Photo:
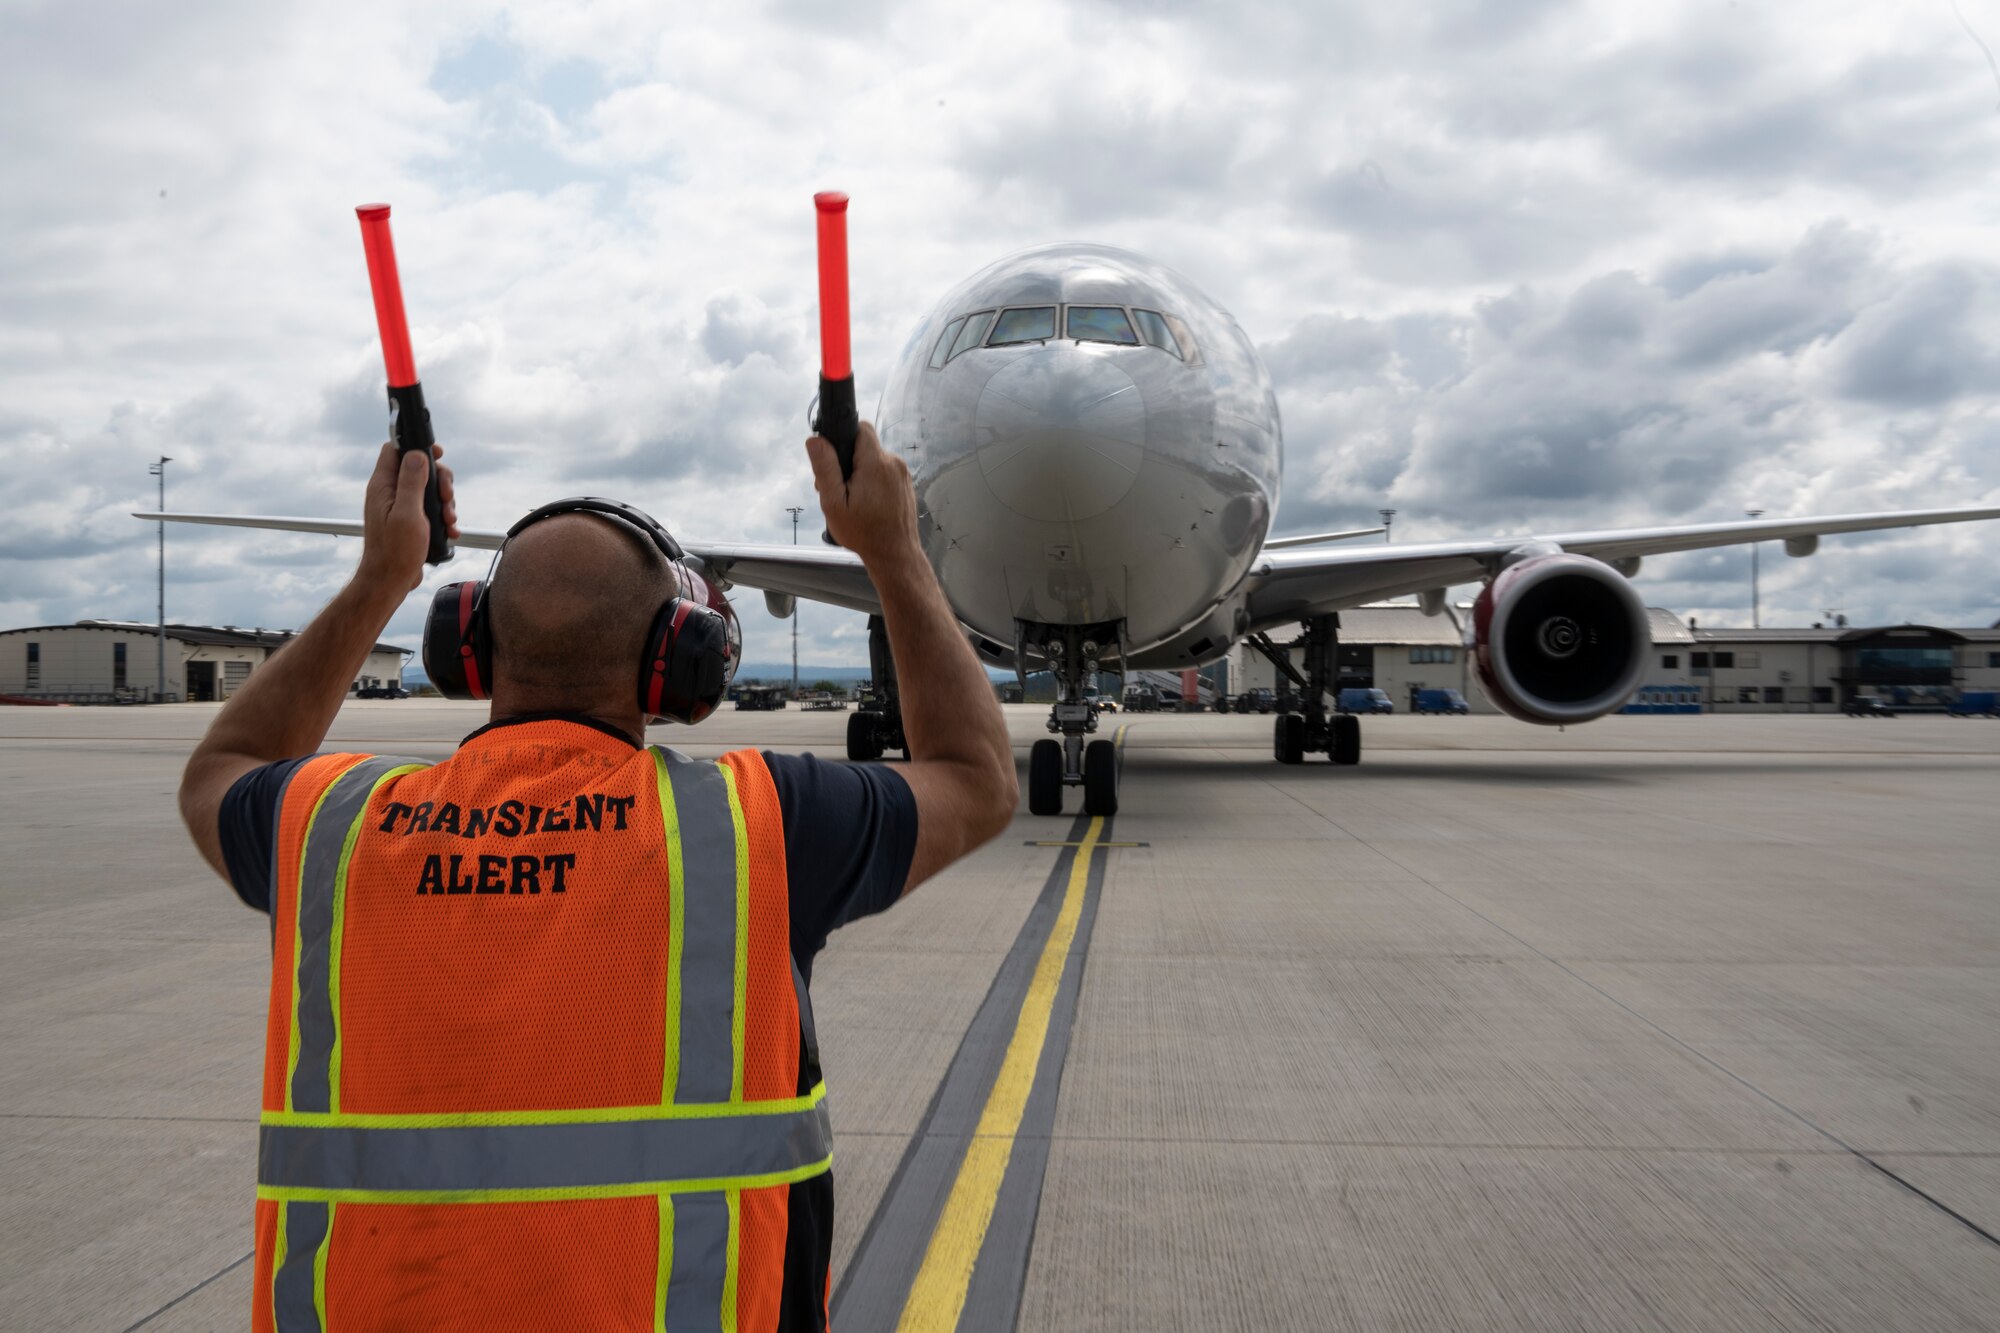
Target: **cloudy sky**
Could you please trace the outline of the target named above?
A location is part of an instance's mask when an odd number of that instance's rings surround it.
[[[147,465],[166,453],[171,507],[349,517],[384,425],[380,362],[352,205],[391,200],[420,369],[473,525],[502,526],[537,501],[583,490],[631,498],[689,537],[790,540],[785,506],[812,501],[799,444],[814,371],[810,191],[851,191],[858,375],[866,404],[921,313],[963,275],[1011,250],[1062,238],[1122,244],[1182,270],[1235,312],[1270,361],[1287,427],[1280,532],[1355,525],[1393,504],[1399,539],[1881,508],[2000,502],[2000,69],[2000,1],[1697,0],[1662,7],[1536,0],[1440,0],[1412,5],[1088,0],[991,6],[790,0],[758,5],[215,2],[4,0],[0,39],[0,626],[153,615],[153,529],[125,515],[153,498]],[[1857,620],[1986,624],[2000,616],[2000,524],[1829,542],[1809,561],[1765,549],[1765,623],[1805,623],[1836,607]],[[352,541],[178,529],[169,532],[170,619],[298,625],[352,567]],[[1648,600],[1718,624],[1748,623],[1748,554],[1739,550],[1651,562],[1639,581]],[[865,662],[860,617],[807,609],[806,661]],[[751,660],[784,658],[788,633],[753,594],[741,599]],[[390,631],[414,646],[426,597],[416,595]],[[471,555],[432,575],[433,584],[484,570]]]

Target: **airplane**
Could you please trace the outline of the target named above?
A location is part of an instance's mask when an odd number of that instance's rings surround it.
[[[1464,636],[1482,687],[1500,709],[1528,723],[1569,726],[1616,711],[1640,686],[1653,647],[1645,607],[1630,581],[1647,556],[1751,542],[1782,541],[1789,556],[1810,556],[1824,535],[1999,518],[2000,506],[1869,513],[1355,547],[1336,544],[1379,528],[1269,539],[1281,487],[1282,436],[1278,403],[1258,351],[1228,311],[1176,272],[1140,255],[1103,245],[1068,243],[1031,248],[978,270],[934,306],[900,351],[875,417],[883,445],[906,457],[918,498],[920,538],[952,608],[984,662],[1053,673],[1057,698],[1028,764],[1031,813],[1060,815],[1067,787],[1080,786],[1087,814],[1116,813],[1120,761],[1084,693],[1100,668],[1181,670],[1208,664],[1245,640],[1297,686],[1302,707],[1274,718],[1274,760],[1291,765],[1322,752],[1337,766],[1360,761],[1360,719],[1331,710],[1341,609],[1414,593],[1426,614],[1444,613],[1449,586],[1482,583]],[[723,613],[740,643],[729,589],[760,589],[773,616],[787,617],[800,596],[867,614],[876,702],[849,718],[848,758],[868,761],[905,746],[894,667],[874,590],[857,556],[841,548],[686,540],[685,588]],[[361,522],[279,517],[138,512],[143,519],[358,536]],[[460,546],[497,549],[505,530],[466,530]],[[1302,643],[1276,644],[1269,631],[1297,622]]]

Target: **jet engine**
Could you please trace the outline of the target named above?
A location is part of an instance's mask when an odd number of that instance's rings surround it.
[[[1470,645],[1483,690],[1503,712],[1528,722],[1552,726],[1584,722],[1619,709],[1641,685],[1652,647],[1647,611],[1632,585],[1607,564],[1585,556],[1554,551],[1522,557],[1489,581],[1474,605]]]

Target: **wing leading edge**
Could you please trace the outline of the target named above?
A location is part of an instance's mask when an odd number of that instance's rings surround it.
[[[1261,628],[1393,597],[1483,580],[1512,552],[1529,543],[1544,543],[1610,562],[1691,550],[1775,540],[1803,543],[1822,536],[2000,518],[2000,506],[1857,514],[1795,519],[1736,521],[1710,524],[1527,535],[1482,540],[1335,549],[1264,549],[1251,569],[1248,606],[1253,627]]]
[[[871,614],[881,609],[874,589],[857,556],[843,548],[745,543],[713,543],[683,540],[686,551],[699,559],[725,590],[735,585],[805,598]],[[357,537],[362,534],[362,521],[275,516],[143,512],[133,514],[140,519],[266,530]],[[505,530],[462,529],[457,545],[465,549],[496,550],[505,542]]]

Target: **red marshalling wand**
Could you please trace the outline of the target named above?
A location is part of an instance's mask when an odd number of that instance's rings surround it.
[[[850,348],[846,228],[847,194],[834,191],[815,193],[822,359],[815,432],[834,446],[845,480],[852,477],[858,421]]]
[[[432,463],[433,429],[420,384],[416,375],[389,221],[390,205],[380,203],[357,206],[387,376],[392,438],[401,452],[421,451],[428,465]],[[424,507],[431,527],[426,562],[435,565],[451,558],[453,552],[446,527],[436,467],[431,465],[425,490]]]

